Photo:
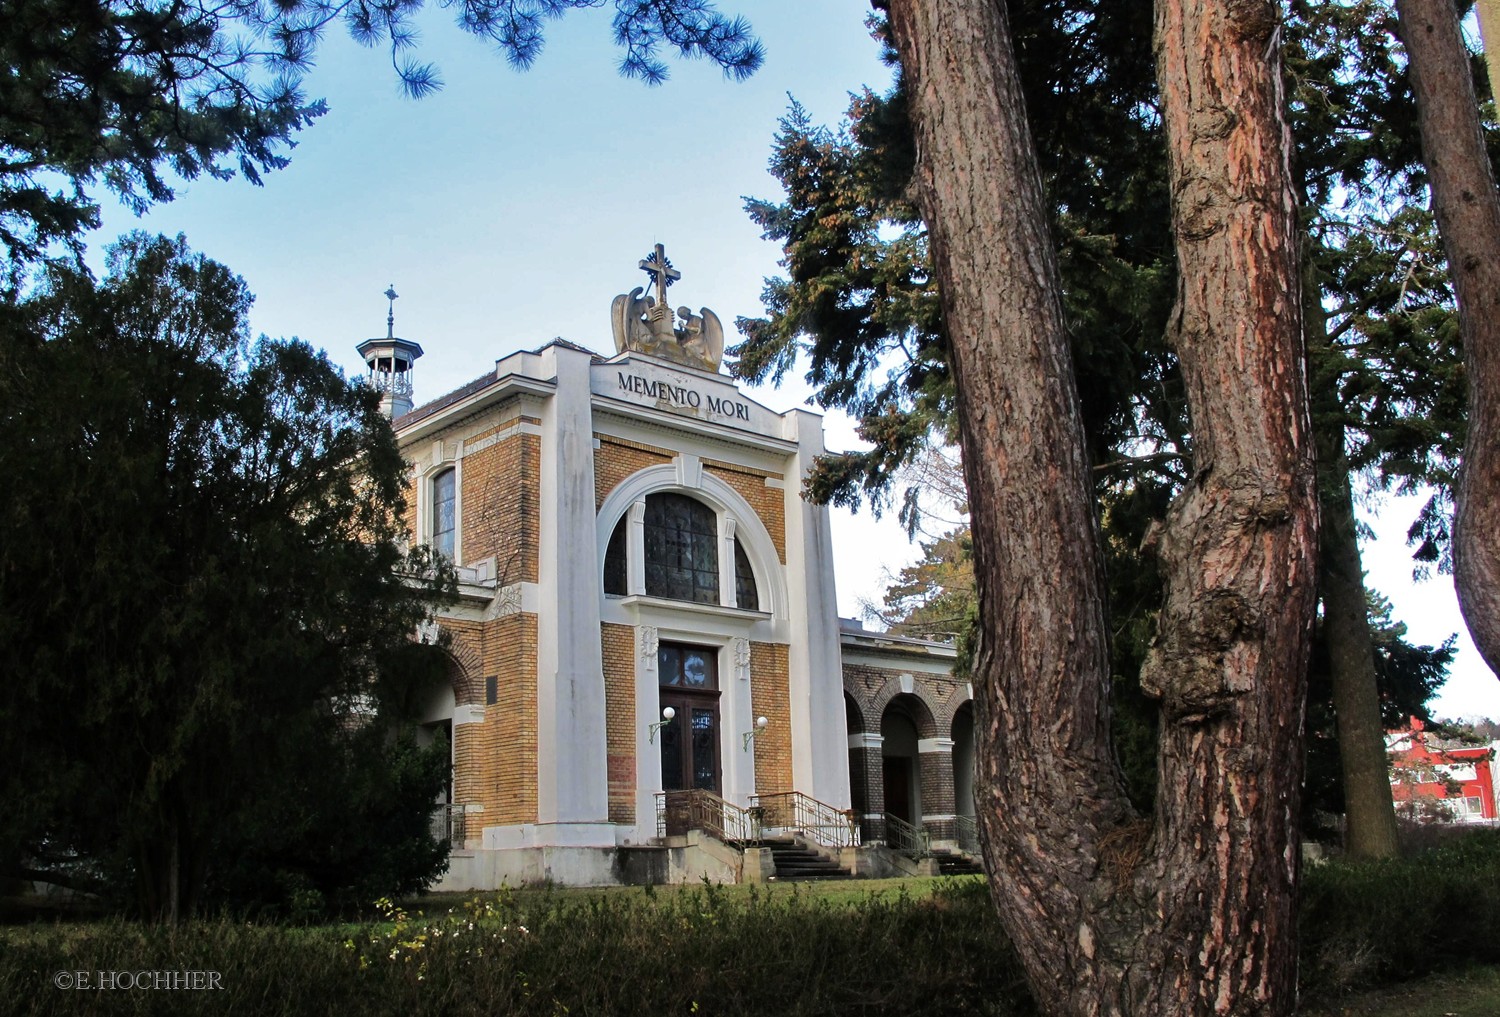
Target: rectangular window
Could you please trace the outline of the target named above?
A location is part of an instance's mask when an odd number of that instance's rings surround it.
[[[498,697],[498,680],[497,676],[487,676],[485,680],[485,699],[486,705],[496,705]]]
[[[437,475],[432,482],[432,503],[433,507],[432,546],[435,551],[451,561],[454,557],[456,526],[456,472],[451,468]]]

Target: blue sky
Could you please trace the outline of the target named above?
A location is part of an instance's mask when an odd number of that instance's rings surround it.
[[[858,0],[742,2],[766,48],[766,64],[747,82],[732,82],[709,63],[672,60],[670,80],[656,88],[618,77],[608,9],[577,11],[549,26],[547,46],[530,70],[519,73],[488,47],[457,29],[440,9],[420,18],[419,57],[437,63],[445,88],[421,101],[403,98],[385,50],[367,50],[331,30],[305,83],[309,94],[327,99],[330,112],[300,137],[288,168],[266,176],[264,187],[203,179],[183,186],[178,199],[139,218],[111,205],[91,246],[96,265],[105,242],[129,228],[185,234],[193,246],[242,274],[257,297],[251,324],[256,333],[306,338],[351,373],[361,369],[354,344],[385,332],[386,286],[395,286],[397,334],[424,345],[415,375],[418,402],[442,394],[488,370],[497,358],[560,336],[607,354],[613,351],[607,316],[613,296],[645,282],[635,263],[660,241],[683,277],[672,289],[673,302],[713,308],[730,328],[735,317],[759,315],[762,279],[776,272],[780,248],[763,239],[743,211],[743,196],[779,197],[779,187],[765,169],[777,122],[795,95],[817,122],[834,123],[861,85],[884,88],[891,78],[863,24],[868,5]],[[1448,577],[1414,587],[1399,535],[1417,508],[1403,503],[1384,509],[1374,523],[1382,538],[1367,554],[1367,569],[1419,641],[1437,642],[1462,628]],[[878,600],[885,577],[916,555],[893,520],[877,524],[866,513],[834,515],[840,613],[858,614],[861,600]],[[1500,717],[1500,684],[1465,647],[1438,712]],[[809,392],[796,378],[777,390],[759,390],[757,397],[778,410],[799,404]],[[830,448],[854,443],[850,422],[832,413],[826,421]]]

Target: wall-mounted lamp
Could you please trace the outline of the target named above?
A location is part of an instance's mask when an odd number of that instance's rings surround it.
[[[656,734],[663,728],[669,725],[675,717],[676,713],[675,709],[669,706],[662,710],[662,720],[658,722],[653,723],[648,726],[648,744],[653,744]]]
[[[742,734],[742,751],[748,751],[749,744],[761,733],[765,730],[768,724],[768,720],[764,715],[756,718],[754,729]]]

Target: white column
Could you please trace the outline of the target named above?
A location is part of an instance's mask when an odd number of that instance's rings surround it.
[[[753,738],[746,742],[745,733],[754,730],[754,717],[751,690],[750,660],[751,652],[749,640],[743,637],[734,637],[724,652],[721,673],[727,680],[721,681],[721,751],[725,764],[723,770],[723,798],[743,807],[749,806],[749,796],[755,793],[755,760],[756,742]]]
[[[737,607],[737,596],[734,555],[736,524],[735,518],[726,512],[719,515],[720,535],[719,560],[720,604],[731,607]]]
[[[588,354],[553,345],[542,351],[543,370],[556,378],[556,393],[543,404],[540,458],[537,696],[538,818],[540,825],[558,824],[557,830],[538,832],[544,843],[588,844],[613,842],[607,827],[608,803],[605,696],[600,637],[598,558],[596,543],[594,458]]]
[[[644,517],[646,510],[646,503],[643,499],[633,502],[628,511],[627,536],[627,592],[631,595],[643,595],[645,591],[644,532]]]
[[[824,449],[821,417],[797,408],[784,415],[784,437],[798,444],[785,483],[786,549],[790,631],[789,670],[794,788],[838,808],[849,808],[850,799],[843,687],[830,527],[827,509],[802,499],[802,482]]]
[[[658,661],[659,635],[656,626],[636,625],[635,630],[635,701],[637,705],[635,738],[636,752],[636,842],[640,843],[656,835],[656,793],[662,790],[659,732],[652,739],[649,726],[660,721]]]

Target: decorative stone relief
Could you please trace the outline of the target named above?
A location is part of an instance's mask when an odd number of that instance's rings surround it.
[[[659,645],[658,628],[654,626],[641,625],[636,627],[637,643],[641,667],[648,673],[655,673],[657,666]]]
[[[495,613],[497,617],[509,616],[521,612],[523,605],[523,589],[521,583],[514,583],[502,588],[497,592]]]
[[[441,629],[436,619],[428,618],[418,623],[416,627],[416,638],[419,643],[433,645],[437,643],[441,633]]]
[[[743,681],[748,681],[750,676],[751,654],[750,640],[743,637],[737,637],[733,640],[732,647],[733,661],[736,677]]]
[[[666,297],[667,288],[681,277],[681,273],[672,267],[661,244],[657,244],[653,252],[639,262],[639,267],[647,273],[651,280],[647,287],[635,287],[630,293],[617,296],[612,303],[612,324],[617,352],[634,351],[656,356],[698,369],[717,373],[722,359],[724,343],[723,325],[716,314],[705,307],[696,315],[686,306],[679,307],[674,315]],[[655,287],[655,297],[642,296],[648,287]]]

